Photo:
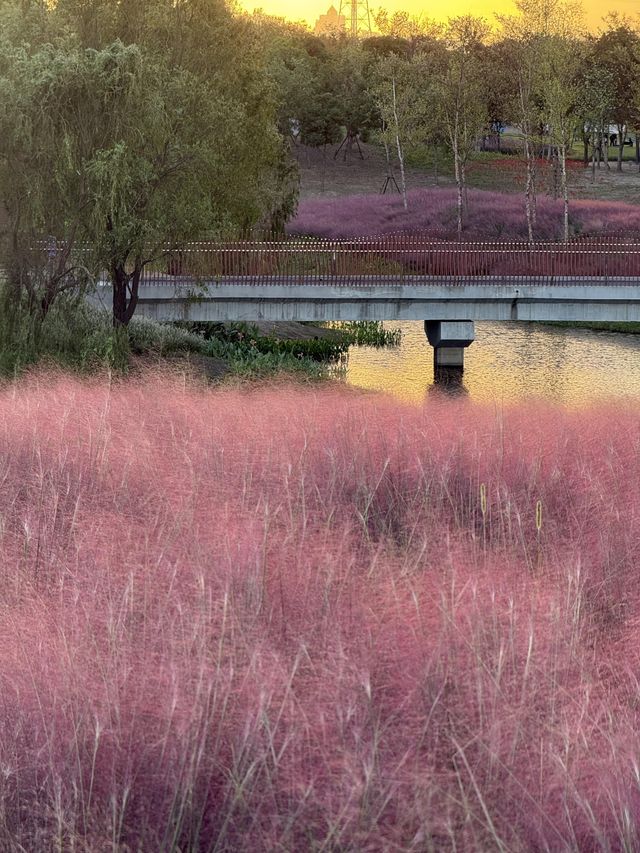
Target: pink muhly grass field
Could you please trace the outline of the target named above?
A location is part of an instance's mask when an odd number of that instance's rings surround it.
[[[116,384],[40,374],[0,390],[0,850],[354,850],[635,850],[640,846],[640,666],[638,569],[640,550],[640,407],[571,412],[531,405],[500,412],[465,403],[431,403],[420,409],[334,387],[206,390],[160,374]]]
[[[444,238],[456,236],[456,188],[447,187],[415,190],[408,193],[409,207],[405,212],[400,195],[361,195],[336,198],[309,198],[301,201],[297,215],[287,227],[291,235],[311,235],[330,239],[371,237],[394,233],[407,233]],[[523,195],[469,189],[468,194],[468,211],[463,232],[465,239],[487,240],[526,239],[528,235]],[[640,207],[613,201],[571,200],[570,216],[573,229],[580,234],[596,235],[605,232],[636,234],[640,233]],[[563,201],[540,195],[537,204],[537,221],[535,235],[538,240],[562,238]]]

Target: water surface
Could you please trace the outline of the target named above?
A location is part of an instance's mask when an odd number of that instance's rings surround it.
[[[640,398],[640,336],[554,327],[533,323],[479,322],[475,324],[476,340],[466,351],[464,374],[459,392],[479,401],[504,403],[515,402],[526,397],[535,397],[573,406],[581,406],[615,397]],[[421,322],[386,323],[385,326],[402,329],[402,345],[398,348],[351,347],[346,372],[346,381],[355,386],[389,392],[406,401],[421,402],[434,392],[433,351],[427,342]]]

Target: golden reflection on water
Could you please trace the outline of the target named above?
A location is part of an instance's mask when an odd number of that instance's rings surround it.
[[[476,401],[507,403],[530,397],[536,397],[576,407],[613,397],[640,397],[640,336],[595,332],[579,329],[563,329],[530,323],[476,323],[476,341],[467,349],[461,391]],[[432,349],[427,342],[421,321],[384,324],[402,330],[402,345],[398,348],[351,347],[345,380],[354,386],[391,393],[406,402],[421,403],[434,392]]]

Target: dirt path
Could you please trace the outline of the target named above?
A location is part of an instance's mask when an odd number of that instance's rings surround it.
[[[380,193],[387,173],[387,168],[383,149],[376,146],[361,143],[363,159],[358,155],[357,151],[349,153],[345,160],[341,153],[334,160],[334,154],[338,146],[327,147],[325,154],[321,149],[298,145],[293,150],[299,165],[301,181],[301,198],[326,197],[335,197],[347,195]],[[436,177],[421,170],[409,167],[406,173],[407,190],[436,185]],[[451,178],[438,178],[438,183],[451,184]],[[398,184],[400,184],[400,171],[396,168],[394,172]]]
[[[340,337],[339,333],[335,330],[295,321],[258,321],[251,324],[257,327],[260,335],[289,340],[306,340],[318,338],[331,338],[335,339]]]
[[[377,146],[361,143],[364,160],[354,151],[344,159],[341,153],[334,159],[337,146],[328,147],[324,155],[322,150],[301,145],[295,146],[294,153],[299,165],[301,181],[300,199],[380,193],[387,173],[384,151]],[[623,172],[617,172],[615,161],[608,172],[604,167],[596,171],[596,177],[593,183],[590,169],[584,169],[581,162],[570,161],[570,189],[572,198],[618,201],[640,205],[640,175],[637,164],[627,161],[623,164]],[[475,161],[469,168],[469,184],[474,187],[501,192],[521,192],[524,185],[525,164],[521,157],[505,156],[500,158]],[[450,175],[439,175],[409,166],[406,175],[408,189],[451,185],[454,181]],[[543,172],[548,171],[546,164],[541,163],[541,189],[551,181]],[[397,166],[393,171],[399,184],[400,178]]]
[[[573,187],[573,195],[578,198],[617,201],[640,205],[640,175],[637,164],[625,161],[622,172],[616,171],[614,164],[609,172],[602,167],[596,174],[595,182],[592,181],[591,169],[582,170]]]

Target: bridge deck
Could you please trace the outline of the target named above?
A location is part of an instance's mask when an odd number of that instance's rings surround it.
[[[300,276],[290,277],[262,275],[204,277],[176,276],[156,274],[142,283],[137,313],[160,320],[187,320],[200,322],[314,320],[504,320],[640,322],[640,276],[457,276],[413,275],[409,277],[386,275]],[[102,283],[93,299],[104,304],[110,303],[110,285]]]

